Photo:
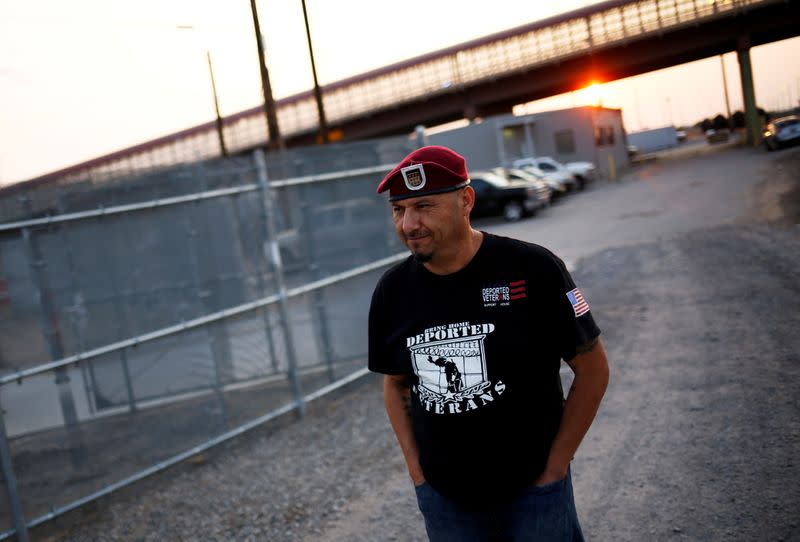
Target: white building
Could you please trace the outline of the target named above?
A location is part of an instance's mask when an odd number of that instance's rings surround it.
[[[463,127],[426,135],[427,144],[446,146],[465,156],[469,168],[475,170],[510,165],[515,160],[528,157],[549,156],[561,162],[582,161],[593,162],[603,176],[609,176],[612,170],[617,172],[628,167],[627,138],[622,120],[621,110],[589,106],[519,116],[507,115],[489,117]]]

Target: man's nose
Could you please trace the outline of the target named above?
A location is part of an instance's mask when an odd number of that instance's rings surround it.
[[[408,234],[414,231],[419,228],[419,216],[417,212],[412,208],[408,208],[404,210],[402,226],[404,233]]]

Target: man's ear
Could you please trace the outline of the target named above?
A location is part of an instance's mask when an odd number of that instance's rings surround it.
[[[474,206],[475,202],[475,192],[473,188],[468,185],[461,192],[461,202],[465,215],[469,215]]]

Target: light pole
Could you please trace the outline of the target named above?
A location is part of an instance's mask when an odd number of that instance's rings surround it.
[[[227,157],[229,156],[225,142],[224,136],[223,121],[220,113],[218,97],[210,52],[207,48],[205,52],[206,55],[210,78],[212,93],[214,102],[216,129],[218,134],[218,138],[222,156]],[[181,30],[194,30],[193,25],[177,25],[177,28]]]
[[[265,53],[255,0],[250,0],[251,9],[258,51],[259,64],[264,100],[263,106],[267,121],[268,132],[269,131],[267,144],[266,146],[267,150],[285,150],[285,143],[281,135],[276,115],[274,99],[272,93],[268,70],[266,64]]]
[[[314,93],[318,112],[320,136],[322,143],[327,143],[329,140],[328,128],[320,88],[318,82],[309,24],[308,19],[305,0],[301,0],[305,24],[306,33],[311,64],[314,86]]]
[[[224,157],[229,157],[225,142],[224,135],[223,123],[219,108],[219,104],[214,75],[210,51],[206,50],[206,54],[212,90],[216,118],[215,119],[221,151]]]

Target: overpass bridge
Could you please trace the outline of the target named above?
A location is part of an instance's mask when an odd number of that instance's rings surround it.
[[[321,87],[329,128],[338,140],[347,140],[411,132],[416,125],[434,125],[454,120],[509,112],[514,105],[580,88],[591,80],[606,82],[733,51],[738,51],[751,137],[757,138],[754,97],[749,57],[749,47],[800,35],[800,11],[796,0],[609,0],[374,70]],[[152,169],[221,155],[215,122],[209,122],[0,190],[29,188],[35,185],[114,177],[143,169]],[[310,90],[276,101],[277,119],[287,145],[294,146],[314,143],[319,126],[314,94]],[[261,105],[224,118],[224,133],[229,152],[241,153],[266,144],[269,132]]]

